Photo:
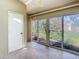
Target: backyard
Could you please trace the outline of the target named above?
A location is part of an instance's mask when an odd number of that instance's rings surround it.
[[[42,39],[39,39],[43,41],[50,40],[48,41],[52,42],[52,45],[54,42],[54,46],[55,46],[59,45],[60,47],[62,42],[64,43],[63,47],[66,49],[68,49],[79,52],[79,14],[75,15],[73,15],[65,16],[63,18],[64,22],[63,20],[64,32],[62,32],[62,17],[55,17],[48,20],[44,19],[40,20],[38,24],[35,23],[35,25],[32,29],[33,34],[34,33],[38,33],[38,37]],[[62,35],[63,36],[63,42],[62,40]],[[40,26],[37,26],[38,25]],[[60,42],[60,45],[59,44]]]

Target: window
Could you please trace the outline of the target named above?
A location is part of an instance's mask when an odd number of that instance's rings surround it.
[[[79,52],[79,14],[75,14],[77,15],[71,15],[58,17],[54,17],[46,19],[42,19],[33,21],[33,25],[32,23],[33,29],[32,28],[33,32],[33,36],[37,36],[40,43],[41,42],[51,45],[52,46],[53,46],[61,48],[61,47],[65,49],[68,49],[74,51]]]
[[[46,28],[46,19],[42,19],[40,20],[39,21],[39,40],[42,42],[46,43],[46,30],[45,32]]]
[[[50,39],[50,45],[56,46],[57,47],[61,47],[62,37],[62,17],[53,17],[55,18],[50,18],[49,22],[50,26],[49,25],[50,32],[50,36],[49,41]]]
[[[36,38],[38,33],[37,28],[37,20],[33,20],[32,23],[32,38],[33,40],[35,36]]]
[[[64,16],[64,48],[72,50],[79,52],[79,14],[76,15]]]

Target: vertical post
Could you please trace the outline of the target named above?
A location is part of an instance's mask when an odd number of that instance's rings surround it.
[[[37,20],[37,25],[36,23],[37,29],[37,39],[40,39],[38,38],[39,36],[39,20]]]
[[[27,42],[31,41],[31,24],[32,18],[30,17],[28,17],[27,22]]]
[[[49,19],[47,19],[46,22],[46,40],[49,47],[49,38],[50,34],[49,27]]]
[[[62,38],[61,47],[63,51],[64,41],[64,17],[62,15]]]

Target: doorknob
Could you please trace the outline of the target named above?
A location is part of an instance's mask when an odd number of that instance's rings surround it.
[[[24,33],[21,32],[20,34],[22,35]]]

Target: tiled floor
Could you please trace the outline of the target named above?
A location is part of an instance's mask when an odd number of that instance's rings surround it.
[[[53,48],[49,48],[45,46],[38,44],[34,42],[30,42],[32,43],[28,43],[26,48],[23,49],[16,52],[12,53],[9,55],[5,57],[1,58],[0,59],[79,59],[79,56],[77,56],[73,54],[68,53],[63,51],[57,50]]]

